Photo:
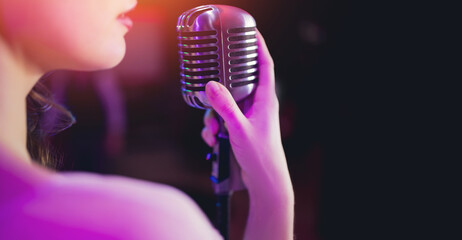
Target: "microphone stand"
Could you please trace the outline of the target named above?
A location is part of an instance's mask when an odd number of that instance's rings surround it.
[[[234,191],[246,189],[246,188],[241,178],[241,171],[231,148],[228,132],[224,124],[224,120],[219,116],[216,117],[219,123],[219,129],[217,137],[217,142],[213,148],[213,152],[207,155],[207,160],[212,161],[212,171],[210,179],[212,180],[214,190],[216,197],[216,213],[215,226],[219,231],[225,240],[229,240],[229,228],[231,208],[231,198]],[[240,105],[240,109],[247,109],[248,105],[252,101],[244,101],[238,105]]]
[[[217,142],[213,148],[213,152],[207,155],[207,160],[212,161],[212,173],[210,178],[212,181],[214,190],[216,197],[216,218],[215,226],[219,231],[225,240],[229,240],[229,234],[230,212],[231,211],[230,204],[233,191],[236,190],[245,189],[240,176],[240,169],[236,161],[230,145],[229,136],[224,124],[222,117],[218,117],[220,127],[217,138]]]

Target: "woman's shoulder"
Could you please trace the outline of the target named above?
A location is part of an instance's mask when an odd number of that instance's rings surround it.
[[[220,237],[207,218],[194,201],[181,191],[171,186],[120,176],[75,172],[58,174],[48,183],[37,189],[32,198],[22,206],[22,212],[30,219],[37,220],[41,223],[47,223],[51,226],[55,225],[69,227],[73,229],[82,230],[78,233],[88,239],[88,234],[99,239],[103,236],[120,239],[145,239],[149,237],[163,239],[216,239]]]
[[[45,187],[40,191],[51,192],[62,195],[74,195],[74,197],[84,200],[87,198],[110,199],[117,203],[126,203],[130,202],[145,205],[176,203],[176,201],[183,204],[195,205],[193,201],[188,196],[178,189],[168,185],[116,175],[108,175],[83,172],[67,172],[56,174],[56,177]],[[161,199],[169,199],[170,201],[166,202]]]

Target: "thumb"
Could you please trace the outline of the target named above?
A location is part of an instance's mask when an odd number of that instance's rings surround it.
[[[239,108],[231,94],[223,85],[215,81],[211,81],[207,83],[205,91],[210,104],[217,113],[221,116],[228,126],[229,126],[241,123],[246,119],[245,117]]]

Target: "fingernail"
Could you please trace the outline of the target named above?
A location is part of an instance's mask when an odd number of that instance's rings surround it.
[[[206,91],[210,91],[210,92],[215,94],[216,93],[219,91],[219,83],[218,83],[214,81],[210,81],[206,86]]]

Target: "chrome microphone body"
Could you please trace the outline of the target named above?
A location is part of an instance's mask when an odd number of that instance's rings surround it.
[[[251,96],[257,86],[258,76],[258,59],[256,31],[256,22],[250,14],[243,10],[235,7],[223,5],[204,5],[186,11],[179,17],[177,25],[181,81],[181,89],[184,100],[192,107],[203,109],[212,108],[205,94],[205,85],[210,81],[217,81],[228,89],[244,113],[251,104]],[[218,135],[218,143],[208,158],[212,161],[212,174],[211,178],[214,186],[215,193],[219,194],[244,188],[240,175],[240,170],[229,147],[229,139],[222,119],[219,118],[220,128]]]
[[[243,10],[235,7],[222,5],[204,5],[187,11],[178,18],[177,29],[179,36],[179,49],[182,91],[185,101],[191,106],[202,109],[211,107],[205,95],[205,84],[210,81],[217,81],[224,85],[231,93],[236,101],[239,102],[248,97],[255,89],[258,76],[258,63],[256,29],[256,23],[252,16]]]
[[[180,16],[177,23],[181,83],[181,90],[184,99],[190,106],[201,109],[212,108],[205,93],[205,86],[210,81],[215,81],[220,83],[228,89],[244,114],[252,103],[252,95],[257,85],[258,79],[258,59],[256,31],[256,22],[250,14],[239,8],[223,5],[205,5],[188,10]],[[240,173],[240,168],[236,161],[230,145],[228,133],[224,125],[223,119],[217,116],[220,125],[217,140],[212,152],[206,158],[212,162],[212,169],[211,178],[217,199],[217,217],[215,225],[225,239],[229,239],[229,225],[230,199],[233,191],[245,188]]]

